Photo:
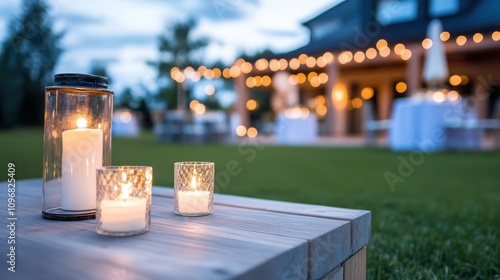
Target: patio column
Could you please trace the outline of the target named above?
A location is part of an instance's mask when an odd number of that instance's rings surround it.
[[[342,136],[346,134],[347,124],[347,105],[348,95],[345,86],[342,86],[340,82],[339,66],[338,61],[334,60],[333,62],[327,65],[326,70],[328,77],[328,81],[326,87],[325,97],[326,97],[327,110],[326,121],[329,136]]]
[[[249,91],[247,87],[245,82],[246,80],[246,75],[242,73],[242,74],[238,76],[235,80],[235,84],[236,98],[235,106],[236,112],[240,118],[240,123],[246,127],[250,125],[248,112],[246,108],[246,102],[249,98]]]
[[[412,54],[410,59],[407,61],[406,68],[406,76],[407,90],[410,96],[416,94],[421,87],[422,71],[422,46],[412,46],[409,48]]]
[[[377,109],[378,119],[389,119],[390,117],[391,106],[393,98],[393,91],[391,83],[391,80],[385,80],[383,81],[378,90],[378,94],[377,99],[378,107]]]

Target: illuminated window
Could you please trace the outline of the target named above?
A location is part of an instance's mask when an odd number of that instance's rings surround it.
[[[376,14],[376,18],[378,22],[384,25],[415,20],[418,15],[418,0],[378,0]]]

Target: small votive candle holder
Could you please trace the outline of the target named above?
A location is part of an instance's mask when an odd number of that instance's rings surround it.
[[[174,200],[175,204],[174,208],[174,212],[179,215],[188,216],[200,216],[207,215],[213,212],[214,177],[214,163],[210,162],[179,162],[174,164]]]
[[[97,202],[96,223],[97,233],[101,235],[116,236],[127,236],[141,234],[149,231],[151,215],[151,202],[152,182],[153,172],[152,167],[142,166],[108,166],[97,169]]]

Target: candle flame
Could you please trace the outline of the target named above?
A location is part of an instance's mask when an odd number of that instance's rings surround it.
[[[192,177],[191,181],[190,186],[192,189],[193,190],[197,190],[197,184],[195,176],[192,176]]]
[[[129,182],[125,184],[122,184],[121,187],[121,191],[120,198],[124,200],[126,200],[129,196],[131,192],[131,183]]]
[[[76,122],[77,127],[80,128],[86,128],[87,126],[87,120],[83,118],[78,118]]]

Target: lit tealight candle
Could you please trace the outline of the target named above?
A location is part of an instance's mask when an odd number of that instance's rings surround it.
[[[79,118],[76,122],[77,128],[72,130],[67,130],[62,132],[62,187],[61,208],[65,210],[74,211],[88,210],[96,208],[96,169],[102,167],[103,149],[103,131],[100,129],[93,129],[87,128],[87,120],[83,118]]]
[[[175,163],[175,213],[180,215],[193,216],[198,216],[210,214],[213,208],[213,189],[214,163],[198,162]]]
[[[130,183],[122,185],[122,193],[118,200],[103,199],[100,204],[100,222],[101,229],[110,232],[128,232],[139,231],[145,228],[146,224],[146,198],[129,197],[130,189]]]
[[[179,212],[185,214],[191,214],[208,213],[209,211],[210,191],[198,191],[197,182],[195,175],[193,175],[191,181],[190,186],[192,190],[190,191],[178,191],[178,196]]]

